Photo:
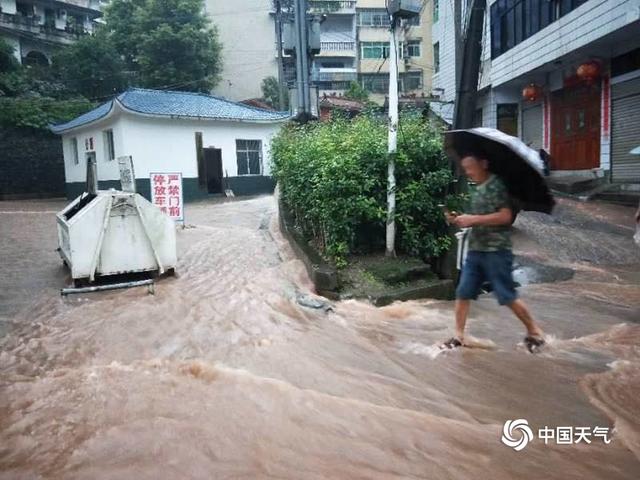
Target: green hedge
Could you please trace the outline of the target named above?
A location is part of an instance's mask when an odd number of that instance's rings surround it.
[[[273,173],[278,182],[283,201],[290,210],[303,234],[339,266],[345,265],[347,255],[364,251],[383,250],[385,241],[387,166],[387,128],[385,120],[364,114],[351,121],[340,118],[324,123],[314,123],[303,126],[291,125],[282,129],[272,143]],[[427,259],[439,256],[450,247],[451,241],[438,204],[444,203],[447,190],[452,180],[448,162],[442,150],[441,133],[415,113],[408,113],[401,117],[396,164],[396,242],[399,252],[417,256]],[[460,199],[448,197],[447,204],[458,204]]]

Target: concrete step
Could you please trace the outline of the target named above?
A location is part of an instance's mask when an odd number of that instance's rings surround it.
[[[551,176],[547,178],[547,182],[550,188],[554,191],[570,194],[577,194],[589,191],[595,189],[606,180],[602,178],[579,176]]]

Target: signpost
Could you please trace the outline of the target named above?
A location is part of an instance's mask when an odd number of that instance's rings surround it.
[[[119,156],[118,159],[118,163],[120,176],[121,188],[122,191],[132,193],[136,193],[135,176],[133,165],[132,158],[131,156]]]
[[[152,203],[176,222],[182,222],[184,227],[184,211],[183,196],[182,173],[150,173],[151,197]]]

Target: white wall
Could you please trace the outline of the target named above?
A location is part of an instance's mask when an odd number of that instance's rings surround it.
[[[206,0],[206,11],[217,28],[223,48],[222,56],[223,66],[222,78],[212,93],[234,100],[240,100],[262,97],[261,82],[266,77],[272,76],[277,78],[277,54],[274,18],[271,14],[271,0]]]
[[[0,0],[0,5],[2,9],[2,12],[8,14],[16,14],[17,10],[16,5],[16,1],[14,0]]]
[[[494,86],[499,85],[547,63],[555,60],[612,32],[640,19],[640,0],[590,0],[557,20],[550,25],[493,60],[491,67],[491,82]],[[490,4],[496,3],[492,0]]]
[[[67,134],[63,136],[66,182],[85,182],[86,166],[84,162],[84,140],[92,135],[95,141],[99,180],[119,180],[119,175],[117,161],[107,161],[102,132],[110,127],[114,130],[115,156],[129,155],[133,157],[136,178],[148,178],[151,172],[182,172],[184,178],[197,177],[197,166],[195,140],[195,132],[199,131],[203,133],[203,147],[222,148],[223,169],[232,177],[237,175],[236,147],[235,139],[262,140],[263,152],[263,175],[270,175],[270,141],[282,124],[255,124],[238,122],[205,121],[153,118],[127,114],[120,114],[94,128],[87,129],[75,134]],[[79,165],[73,165],[70,139],[74,136],[78,138],[81,161]]]

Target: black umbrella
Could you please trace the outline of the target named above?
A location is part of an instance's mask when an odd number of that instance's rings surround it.
[[[539,153],[528,147],[519,139],[492,128],[474,128],[466,130],[453,130],[445,133],[445,152],[459,161],[464,154],[474,153],[488,160],[490,171],[501,177],[505,183],[510,195],[517,200],[519,209],[537,211],[550,214],[556,203],[542,174],[544,166]]]

